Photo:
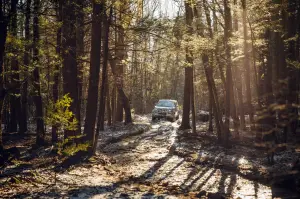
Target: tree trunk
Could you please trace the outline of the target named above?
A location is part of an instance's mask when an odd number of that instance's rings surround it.
[[[243,107],[243,98],[242,75],[240,71],[241,71],[239,67],[239,61],[235,61],[234,63],[233,61],[233,69],[234,77],[236,78],[233,78],[234,84],[233,82],[234,86],[232,88],[232,96],[235,97],[235,98],[234,102],[238,102],[236,104],[232,104],[232,113],[234,120],[234,126],[236,133],[234,138],[239,139],[239,130],[238,128],[244,129],[245,127],[245,119]],[[233,26],[234,32],[236,32],[237,33],[239,29],[238,24],[238,20],[237,11],[235,8],[233,13],[234,21]],[[237,0],[234,0],[234,5],[237,9]],[[236,95],[234,95],[234,91],[236,91]]]
[[[56,102],[59,98],[59,84],[60,68],[60,64],[57,64],[55,67],[54,77],[53,92],[53,101]],[[60,26],[57,31],[56,40],[57,38],[56,45],[56,53],[58,57],[61,57],[61,45],[62,29]],[[58,24],[62,22],[62,6],[63,0],[57,0],[56,4],[57,8],[56,12]],[[53,125],[55,126],[52,126],[52,142],[54,143],[58,141],[57,126]]]
[[[105,90],[106,88],[106,97],[107,95],[106,99],[107,115],[107,125],[110,126],[112,125],[112,116],[111,111],[112,113],[111,108],[111,100],[110,100],[111,98],[110,93],[109,78],[108,76],[107,81],[106,86]]]
[[[196,121],[195,116],[196,118],[195,107],[195,96],[194,91],[195,93],[194,82],[194,72],[193,61],[192,52],[187,49],[185,50],[187,50],[186,55],[187,55],[186,58],[188,64],[191,65],[193,72],[192,76],[190,80],[191,94],[191,103],[192,121],[192,133],[196,133]],[[187,18],[186,20],[188,27],[188,34],[191,35],[193,34],[192,24],[193,18],[193,13],[189,13],[189,14],[186,13]],[[192,12],[192,8],[188,10],[190,11],[188,12]]]
[[[116,106],[116,94],[117,96],[116,91],[116,87],[114,83],[113,86],[111,97],[111,105],[112,109],[111,107],[112,119],[112,124],[115,124],[116,120],[115,121],[115,116],[116,110],[115,112]]]
[[[290,112],[290,120],[289,128],[291,132],[296,132],[297,127],[299,118],[299,115],[297,107],[293,106],[293,104],[297,104],[299,96],[298,90],[299,84],[299,76],[298,76],[300,69],[296,67],[293,63],[298,62],[299,65],[299,58],[297,54],[297,50],[299,53],[299,49],[296,42],[297,40],[291,38],[299,37],[299,29],[296,25],[298,21],[298,25],[299,27],[299,22],[296,18],[300,19],[299,15],[300,15],[297,11],[299,12],[300,8],[299,1],[295,0],[289,0],[288,3],[287,31],[288,46],[286,54],[287,54],[288,66],[288,72],[289,80],[288,84],[289,90],[288,97],[288,101],[290,108],[289,112]]]
[[[103,62],[102,77],[102,81],[100,94],[100,98],[99,111],[98,118],[97,127],[94,145],[93,146],[93,153],[95,153],[97,147],[97,143],[100,131],[104,131],[104,126],[105,106],[105,101],[107,97],[106,95],[107,93],[106,89],[108,86],[107,87],[108,82],[107,71],[108,60],[109,44],[109,32],[112,16],[112,8],[110,8],[110,14],[108,19],[105,11],[103,14],[104,16],[104,21],[103,25],[105,29],[103,50]],[[106,10],[106,6],[104,4],[104,10]]]
[[[3,105],[6,94],[6,90],[4,88],[4,78],[3,59],[5,51],[5,46],[7,34],[7,21],[4,15],[2,6],[2,2],[1,1],[0,12],[0,35],[2,35],[0,38],[0,121],[2,125],[3,107]],[[0,155],[3,150],[2,132],[2,128],[0,128]]]
[[[124,64],[122,63],[126,58],[126,47],[124,35],[125,35],[125,30],[122,24],[119,24],[119,25],[116,30],[117,30],[116,35],[117,35],[116,46],[116,56],[117,60],[116,67],[116,72],[117,78],[120,83],[117,85],[120,85],[123,89],[124,85]],[[122,122],[123,120],[123,107],[125,111],[125,109],[124,105],[122,101],[123,100],[123,96],[118,91],[117,98],[117,104],[116,109],[115,118],[117,122]],[[122,23],[123,22],[125,18],[126,12],[128,12],[129,6],[128,0],[123,0],[119,8],[119,16],[118,20]]]
[[[232,95],[232,90],[233,84],[232,77],[231,64],[232,66],[231,55],[231,47],[229,43],[230,38],[232,34],[232,24],[231,9],[228,0],[224,0],[225,23],[224,37],[226,60],[226,93],[225,116],[224,133],[223,145],[227,147],[229,144],[230,128],[229,130],[230,120],[231,103],[234,103],[234,99]]]
[[[92,27],[91,53],[90,58],[91,60],[89,74],[90,74],[89,79],[88,97],[87,102],[86,115],[84,129],[84,133],[86,136],[87,140],[91,142],[91,146],[95,143],[95,128],[97,111],[98,95],[99,76],[100,70],[100,66],[101,40],[102,30],[101,32],[102,26],[103,14],[104,10],[102,2],[97,4],[96,0],[93,4]]]
[[[190,80],[191,92],[191,104],[192,120],[192,133],[196,133],[196,121],[195,116],[196,118],[195,114],[196,116],[195,111],[195,102],[194,87],[194,74]],[[192,62],[191,64],[193,64]]]
[[[129,101],[123,89],[121,81],[119,81],[116,70],[116,59],[113,59],[113,58],[109,51],[108,56],[108,57],[110,61],[111,70],[114,77],[115,84],[116,86],[116,90],[118,91],[118,95],[121,97],[121,101],[123,108],[124,106],[125,116],[125,124],[129,124],[133,122],[131,114],[131,110]]]
[[[9,131],[12,132],[17,132],[18,128],[18,124],[20,120],[19,116],[20,106],[20,99],[21,98],[17,97],[20,93],[20,88],[16,86],[19,82],[19,65],[17,57],[18,51],[15,45],[11,45],[11,53],[13,53],[13,57],[11,59],[11,73],[12,71],[11,80],[11,85],[12,85],[17,88],[14,89],[13,95],[10,95],[10,120]],[[18,31],[17,28],[17,6],[18,0],[12,0],[11,3],[11,31],[12,35],[16,40]]]
[[[213,102],[213,97],[211,92],[209,90],[209,121],[208,132],[212,132],[213,130],[213,104],[212,106]]]
[[[96,134],[99,131],[104,131],[104,122],[105,108],[106,94],[106,90],[108,82],[107,71],[108,60],[109,42],[109,31],[112,15],[112,9],[110,9],[110,15],[108,19],[106,13],[104,13],[104,19],[105,33],[104,37],[103,56],[103,62],[102,77],[102,81],[100,95],[100,100],[99,111],[97,128]]]
[[[245,75],[246,93],[247,105],[247,109],[249,114],[250,124],[251,129],[254,122],[253,115],[252,98],[251,94],[250,75],[250,71],[249,52],[248,38],[247,19],[247,10],[246,8],[247,4],[246,0],[242,0],[243,16],[243,23],[244,41],[244,59]]]
[[[77,44],[76,42],[77,47],[78,67],[78,96],[79,110],[80,110],[78,114],[79,122],[79,126],[81,126],[83,116],[82,118],[81,112],[83,105],[83,79],[84,63],[83,65],[84,49],[84,7],[85,1],[83,0],[77,0],[77,19],[76,23],[77,25],[76,30],[76,34]]]
[[[35,67],[33,73],[33,81],[35,91],[34,96],[34,101],[36,108],[36,121],[37,127],[36,132],[37,130],[36,145],[40,146],[44,144],[45,140],[44,118],[43,111],[43,106],[41,93],[40,82],[39,61],[39,54],[38,43],[40,38],[39,29],[39,19],[40,1],[38,0],[34,0],[34,8],[33,29],[33,63],[35,63]]]
[[[27,102],[28,94],[28,81],[26,80],[28,77],[28,68],[30,63],[29,58],[30,60],[30,54],[31,48],[29,43],[31,38],[30,35],[30,28],[31,8],[31,0],[27,0],[26,3],[25,23],[25,41],[27,42],[25,45],[24,60],[24,64],[25,78],[24,76],[25,81],[23,84],[21,96],[21,111],[19,132],[22,134],[26,132],[27,132],[28,108],[28,104]]]
[[[245,122],[245,114],[244,110],[243,95],[243,86],[241,78],[242,77],[242,73],[240,68],[236,68],[235,73],[236,71],[236,80],[237,96],[239,108],[240,122],[240,128],[243,130],[245,130],[246,127]]]
[[[184,130],[185,129],[190,129],[190,109],[195,107],[191,107],[191,102],[194,100],[190,99],[194,96],[192,96],[193,90],[192,92],[193,87],[191,82],[193,78],[193,59],[191,50],[189,50],[187,46],[186,49],[186,61],[189,66],[185,66],[185,73],[184,92],[183,113],[182,118],[182,122],[180,128],[180,129]],[[193,31],[192,27],[193,15],[193,9],[191,3],[192,2],[185,2],[186,22],[187,31],[189,36],[192,36]]]
[[[66,138],[70,136],[74,136],[79,135],[81,130],[80,123],[80,107],[78,91],[78,72],[76,46],[77,48],[76,39],[76,0],[65,0],[63,7],[63,28],[62,32],[63,36],[63,79],[63,85],[64,95],[68,95],[73,100],[71,104],[70,109],[74,115],[78,123],[76,130],[65,130],[64,138]]]
[[[209,57],[206,53],[202,55],[202,60],[207,81],[210,100],[210,106],[211,111],[210,120],[212,120],[212,113],[214,114],[216,127],[217,129],[217,134],[219,143],[221,143],[222,137],[222,131],[223,127],[222,116],[220,109],[219,101],[216,87],[215,82],[213,76],[213,69],[211,65],[210,67]],[[206,17],[206,19],[209,31],[209,35],[212,40],[213,38],[213,31],[211,18],[210,14],[206,0],[203,0],[203,5]],[[221,65],[220,64],[218,60],[218,49],[214,52],[216,57],[217,63],[217,64]],[[221,75],[221,80],[223,75],[223,77],[225,83],[225,79],[222,68],[219,68]],[[202,31],[201,28],[199,34],[204,37],[203,29]],[[209,129],[212,129],[212,121],[210,121],[210,124]],[[215,31],[217,31],[217,26],[215,23],[214,30]],[[215,14],[213,10],[213,14],[215,18]],[[213,60],[213,55],[211,55],[211,57]],[[214,63],[211,61],[212,65]]]
[[[220,112],[218,96],[216,91],[216,87],[214,81],[212,73],[212,69],[213,68],[209,67],[209,57],[205,54],[202,55],[202,60],[206,77],[208,85],[209,92],[210,94],[213,98],[212,103],[213,111],[215,119],[215,126],[216,124],[218,142],[221,143],[222,141],[222,135],[223,127],[222,116]]]

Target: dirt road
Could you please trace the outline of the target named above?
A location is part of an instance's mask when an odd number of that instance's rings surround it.
[[[240,198],[245,198],[249,199],[254,198],[265,199],[272,198],[272,191],[270,187],[264,185],[254,181],[248,180],[237,174],[222,168],[204,164],[196,164],[189,159],[194,157],[184,157],[174,153],[180,144],[178,140],[178,122],[157,121],[150,123],[150,130],[140,134],[130,135],[98,150],[98,155],[87,163],[82,163],[71,169],[62,173],[47,173],[39,171],[40,176],[47,176],[40,180],[47,183],[29,187],[23,194],[15,195],[21,198],[201,198]],[[110,132],[102,132],[100,140],[104,137]],[[239,161],[246,161],[241,156]],[[215,156],[222,156],[221,152]],[[55,183],[53,180],[55,174]],[[115,130],[113,133],[118,134]],[[149,118],[146,122],[150,122]]]

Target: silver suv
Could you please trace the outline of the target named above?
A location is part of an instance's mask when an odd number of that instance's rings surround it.
[[[174,121],[178,119],[179,118],[178,107],[178,103],[176,100],[162,99],[163,100],[159,100],[159,101],[155,106],[155,107],[152,112],[152,120],[163,118],[170,119],[168,120]]]

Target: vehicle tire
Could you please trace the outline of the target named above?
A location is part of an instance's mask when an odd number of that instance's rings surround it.
[[[154,117],[152,117],[152,121],[155,121],[156,118]]]
[[[179,119],[179,115],[177,115],[176,118],[177,121]]]

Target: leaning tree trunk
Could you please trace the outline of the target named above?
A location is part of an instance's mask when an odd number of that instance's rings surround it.
[[[33,82],[35,91],[34,96],[34,101],[36,108],[36,121],[37,127],[36,132],[37,130],[36,143],[38,145],[43,145],[45,141],[44,117],[43,114],[43,106],[41,93],[40,82],[39,59],[39,54],[38,43],[40,38],[39,29],[39,15],[40,1],[38,0],[34,0],[34,8],[33,29],[33,63],[35,63],[35,67],[33,73]]]
[[[90,60],[91,60],[89,73],[90,72],[89,80],[88,95],[87,103],[86,114],[84,129],[84,133],[88,141],[93,145],[95,140],[95,128],[97,111],[98,95],[99,76],[100,70],[101,37],[102,31],[101,32],[102,27],[103,13],[104,11],[102,2],[98,3],[94,1],[93,5],[92,26],[92,32],[91,49]]]

